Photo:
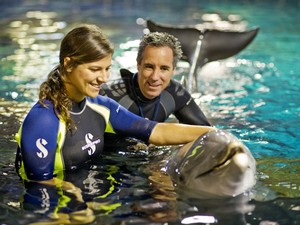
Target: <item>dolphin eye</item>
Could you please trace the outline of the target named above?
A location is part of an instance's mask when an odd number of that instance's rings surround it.
[[[182,182],[184,182],[185,181],[184,176],[180,175],[179,177],[179,181]]]

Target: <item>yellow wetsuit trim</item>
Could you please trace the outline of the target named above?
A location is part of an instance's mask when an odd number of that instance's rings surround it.
[[[55,208],[53,213],[56,215],[59,211],[60,208],[63,208],[68,206],[68,204],[71,200],[71,198],[64,194],[63,185],[63,183],[64,181],[60,179],[55,179],[55,185],[57,189],[57,192],[60,197],[58,199],[58,203],[56,207]]]
[[[64,192],[62,188],[63,187],[57,187],[57,193],[58,193],[60,197],[59,196],[57,207],[55,207],[53,214],[56,215],[59,211],[59,209],[67,207],[69,202],[71,201],[71,198],[65,195],[64,196]]]
[[[59,128],[57,140],[57,145],[55,158],[54,167],[54,173],[59,179],[63,180],[64,176],[63,169],[64,171],[64,166],[61,149],[65,139],[66,133],[66,128],[65,121],[64,123],[61,119],[59,123]],[[23,161],[20,161],[21,165],[18,171],[19,174],[23,180],[29,181],[29,180],[26,174],[24,165]],[[22,124],[19,129],[17,135],[16,133],[15,138],[20,149],[21,149],[21,144],[22,128]]]
[[[110,187],[107,193],[104,194],[95,198],[95,199],[100,198],[105,198],[111,194],[115,189],[115,184],[118,183],[114,177],[113,178],[113,174],[117,173],[119,171],[119,167],[118,167],[114,165],[109,165],[108,172],[105,174],[108,174],[107,180],[111,181],[110,182]],[[121,203],[108,204],[104,203],[106,204],[100,204],[97,206],[97,210],[101,210],[106,211],[105,214],[109,214],[110,213],[114,210],[122,205]]]
[[[114,184],[118,183],[114,177],[113,178],[113,174],[117,173],[119,169],[120,168],[114,165],[109,165],[108,172],[106,174],[108,175],[107,180],[111,181],[110,182],[110,187],[107,193],[104,194],[100,196],[96,197],[97,198],[105,198],[113,192],[115,188],[115,185]]]
[[[21,163],[21,165],[18,171],[19,174],[23,181],[29,181],[29,179],[28,179],[26,174],[24,165],[23,161],[19,162]],[[18,132],[15,136],[15,138],[20,149],[21,149],[21,144],[22,128],[22,123],[18,131]]]
[[[115,132],[109,121],[110,114],[110,110],[106,107],[101,105],[95,104],[91,102],[88,101],[86,102],[87,106],[88,106],[100,114],[104,117],[106,123],[106,127],[105,132],[108,133],[114,133],[115,135]]]
[[[62,180],[64,179],[64,175],[63,170],[65,169],[62,154],[62,147],[65,140],[66,134],[66,126],[64,121],[60,120],[59,123],[59,127],[57,139],[57,145],[55,158],[54,167],[54,174],[56,174],[57,178]]]

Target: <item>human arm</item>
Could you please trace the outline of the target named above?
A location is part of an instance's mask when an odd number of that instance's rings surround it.
[[[105,116],[105,114],[108,115],[107,120],[107,125],[105,131],[106,134],[109,133],[120,135],[124,137],[133,137],[141,140],[145,142],[148,142],[149,137],[153,128],[157,122],[145,119],[129,111],[114,100],[108,97],[98,96],[97,98],[89,99],[87,100],[93,104],[91,107],[95,108],[99,107],[106,108],[109,113],[103,114],[99,109],[100,114],[101,113]]]
[[[171,80],[169,85],[166,89],[166,91],[170,93],[170,94],[174,100],[175,104],[175,109],[173,113],[179,122],[185,124],[198,125],[211,126],[210,122],[208,120],[205,115],[202,111],[200,107],[196,103],[194,99],[191,95],[184,87],[184,86],[175,80]]]
[[[16,137],[18,144],[18,149],[16,157],[16,168],[18,173],[23,180],[27,191],[26,190],[24,201],[35,204],[36,199],[40,194],[44,194],[39,190],[48,191],[46,192],[52,195],[48,196],[55,202],[59,198],[64,200],[64,192],[70,193],[75,196],[69,205],[69,200],[64,203],[68,203],[68,210],[77,211],[86,208],[85,204],[82,197],[80,188],[69,182],[64,180],[64,176],[62,170],[58,175],[54,168],[56,151],[58,144],[58,139],[59,121],[50,104],[48,108],[37,103],[30,111],[26,117]]]
[[[151,144],[158,145],[174,145],[185,144],[195,140],[198,137],[211,130],[215,129],[214,127],[206,126],[190,125],[174,123],[158,123],[153,129],[150,136],[149,141]]]
[[[211,126],[211,124],[206,117],[200,108],[196,103],[192,97],[191,97],[189,101],[181,109],[174,113],[176,118],[177,118],[180,123],[187,124],[196,125]]]
[[[157,145],[173,145],[184,144],[192,141],[201,135],[214,128],[213,127],[205,126],[188,125],[173,123],[159,123],[145,119],[134,114],[130,112],[113,100],[99,95],[96,99],[88,99],[92,102],[106,107],[110,109],[109,126],[111,125],[112,129],[115,133],[120,134],[124,136],[133,137],[137,138],[149,143]]]
[[[16,137],[18,145],[18,149],[16,157],[16,168],[20,176],[25,180],[47,180],[53,178],[54,164],[57,144],[57,140],[59,125],[59,120],[54,112],[54,111],[50,104],[49,107],[45,107],[37,103],[29,112],[24,121]]]

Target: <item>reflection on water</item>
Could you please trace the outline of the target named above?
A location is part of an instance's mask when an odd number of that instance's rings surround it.
[[[1,153],[4,151],[12,151],[12,148],[14,148],[16,143],[15,142],[15,138],[14,136],[16,131],[19,129],[20,123],[23,119],[26,112],[30,109],[31,105],[30,104],[25,102],[21,103],[13,101],[7,101],[4,99],[0,99],[0,147]],[[4,158],[8,155],[1,155],[1,159],[0,159],[3,163],[9,158]]]
[[[94,220],[94,224],[263,224],[300,224],[300,184],[297,178],[300,172],[299,149],[299,77],[295,51],[300,48],[297,39],[300,29],[292,24],[297,20],[299,5],[285,1],[279,1],[275,4],[259,2],[238,5],[230,1],[225,3],[185,1],[167,1],[167,6],[162,1],[126,1],[122,3],[111,1],[81,1],[74,0],[69,2],[53,1],[11,1],[13,7],[0,3],[8,9],[0,16],[3,29],[0,33],[0,98],[0,196],[0,224],[59,224],[63,223],[82,224]],[[215,126],[230,130],[244,141],[257,158],[259,184],[254,191],[257,197],[249,202],[240,197],[226,201],[185,199],[176,192],[170,179],[163,169],[169,148],[138,152],[125,149],[107,152],[99,163],[78,173],[69,180],[74,184],[79,182],[83,202],[74,191],[63,192],[59,189],[54,189],[55,194],[49,195],[47,188],[34,185],[35,189],[25,189],[15,172],[14,165],[15,147],[14,135],[18,129],[21,120],[37,97],[38,87],[57,62],[59,45],[62,36],[75,25],[83,21],[99,23],[116,45],[112,79],[118,78],[118,67],[127,67],[134,72],[137,40],[143,32],[143,27],[135,23],[140,17],[156,19],[160,22],[176,24],[196,24],[200,27],[212,27],[239,30],[252,26],[261,26],[261,31],[253,43],[237,57],[205,65],[199,72],[199,93],[193,93],[196,99]],[[188,72],[188,64],[181,62],[177,71],[178,77]],[[50,206],[47,214],[40,213],[47,205]],[[81,210],[77,213],[72,213],[76,208]],[[270,14],[279,16],[269,18]],[[172,16],[175,10],[177,16]]]
[[[117,149],[111,149],[101,158],[97,164],[78,170],[70,171],[67,175],[71,185],[64,192],[58,187],[53,187],[37,184],[27,185],[26,189],[19,183],[12,165],[2,166],[1,171],[6,173],[8,180],[1,177],[1,194],[6,189],[5,196],[0,205],[0,221],[8,221],[4,218],[9,218],[9,224],[89,224],[89,221],[96,221],[100,224],[162,224],[166,223],[177,224],[183,224],[187,221],[199,224],[216,224],[236,225],[257,224],[293,224],[293,221],[299,221],[299,189],[292,188],[294,192],[289,192],[288,181],[283,186],[284,180],[282,174],[292,173],[299,174],[299,161],[277,162],[273,160],[274,164],[270,166],[272,159],[267,158],[263,161],[258,161],[259,175],[264,184],[255,188],[258,196],[249,202],[247,196],[242,195],[235,198],[221,199],[191,199],[177,194],[169,177],[164,171],[166,160],[172,152],[167,148],[158,148],[153,151],[142,151],[138,153],[132,149],[127,151],[124,147]],[[275,173],[286,165],[279,175]],[[292,185],[300,187],[296,180]],[[283,185],[274,187],[270,184]],[[74,184],[81,189],[74,188]],[[273,218],[275,213],[277,217]]]
[[[299,124],[299,101],[296,96],[297,90],[300,89],[300,85],[292,79],[286,82],[284,77],[278,74],[277,69],[273,63],[266,63],[259,61],[241,60],[229,59],[222,62],[214,62],[205,66],[201,72],[200,81],[204,85],[200,88],[203,95],[198,97],[198,102],[208,109],[207,115],[212,115],[213,119],[218,126],[233,130],[234,133],[238,133],[241,138],[248,143],[249,147],[257,157],[262,157],[265,155],[274,156],[272,155],[281,156],[287,158],[299,157],[298,144],[300,139],[296,124]],[[282,93],[283,90],[290,90],[286,95]],[[213,72],[217,76],[212,76]]]
[[[8,55],[8,52],[2,53],[4,57],[2,60],[4,65],[8,65],[10,68],[4,68],[1,78],[4,83],[3,90],[9,90],[4,97],[19,100],[28,100],[35,99],[37,95],[37,90],[40,83],[40,79],[46,76],[51,68],[57,63],[59,43],[63,35],[62,31],[66,26],[65,22],[56,21],[56,13],[52,12],[30,11],[26,13],[26,17],[21,20],[17,20],[11,21],[6,28],[4,34],[10,39],[11,43],[16,49]],[[11,86],[12,83],[16,86]]]
[[[287,160],[281,157],[282,158],[271,157],[262,159],[258,159],[258,169],[260,173],[259,177],[268,188],[269,186],[272,190],[276,191],[279,196],[294,198],[299,197],[300,193],[300,179],[295,178],[299,175],[300,167],[300,159],[298,158]]]

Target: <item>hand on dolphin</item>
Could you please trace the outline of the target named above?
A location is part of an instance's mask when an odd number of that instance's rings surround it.
[[[240,195],[253,187],[256,182],[256,163],[254,158],[249,150],[245,145],[229,132],[222,130],[212,130],[201,136],[193,142],[183,146],[170,159],[167,165],[167,172],[171,177],[176,187],[185,192],[193,195],[193,197],[205,198],[218,197],[227,197]]]

